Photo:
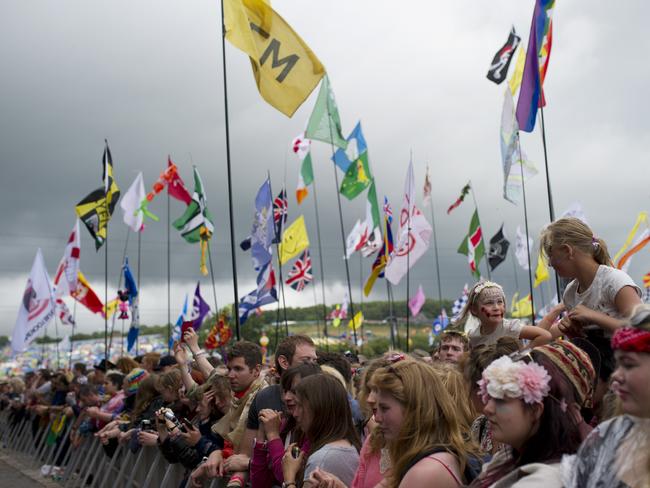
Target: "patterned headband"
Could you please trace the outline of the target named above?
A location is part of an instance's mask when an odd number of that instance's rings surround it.
[[[630,352],[650,353],[650,332],[638,328],[630,327],[623,327],[616,331],[611,340],[612,349]]]
[[[472,301],[472,304],[477,300],[481,292],[488,288],[495,288],[499,290],[501,294],[505,297],[505,294],[502,287],[498,284],[494,282],[488,281],[483,281],[478,284],[474,289],[474,293]]]

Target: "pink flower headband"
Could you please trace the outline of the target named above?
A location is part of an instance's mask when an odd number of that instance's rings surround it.
[[[550,389],[549,385],[551,378],[546,369],[542,366],[534,362],[526,363],[522,361],[514,361],[508,356],[503,356],[490,364],[482,373],[482,379],[478,381],[479,390],[484,404],[488,401],[490,397],[498,399],[510,398],[515,399],[521,398],[527,404],[542,403],[543,399],[549,394]]]

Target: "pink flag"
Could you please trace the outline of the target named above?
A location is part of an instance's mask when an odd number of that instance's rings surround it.
[[[420,285],[416,294],[416,295],[409,300],[408,305],[413,317],[416,317],[420,312],[422,308],[425,303],[426,298],[421,285]]]

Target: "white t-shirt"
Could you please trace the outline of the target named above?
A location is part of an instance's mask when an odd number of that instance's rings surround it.
[[[622,319],[625,317],[616,309],[615,300],[616,296],[621,289],[626,286],[632,286],[639,296],[641,296],[641,291],[628,274],[621,270],[604,265],[600,265],[592,283],[585,291],[578,292],[579,285],[577,280],[572,280],[567,286],[563,295],[563,302],[568,312],[580,304],[588,308],[618,319]],[[584,326],[587,329],[595,329],[599,328],[596,324]]]
[[[470,349],[482,344],[489,345],[496,344],[501,337],[512,337],[518,340],[524,324],[518,319],[503,319],[502,324],[498,327],[490,334],[482,335],[481,332],[481,325],[479,320],[468,321],[469,325],[466,324],[466,331],[468,335],[470,345]]]

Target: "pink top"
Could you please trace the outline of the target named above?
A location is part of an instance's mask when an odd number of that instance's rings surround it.
[[[359,464],[356,474],[352,483],[351,488],[373,488],[377,485],[382,482],[388,472],[382,474],[380,468],[381,452],[371,452],[370,442],[372,434],[366,437],[361,450]]]

